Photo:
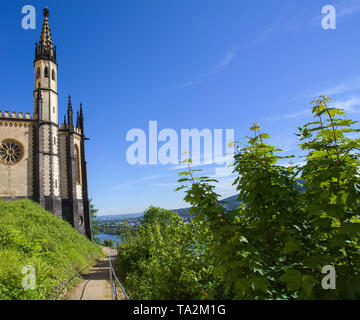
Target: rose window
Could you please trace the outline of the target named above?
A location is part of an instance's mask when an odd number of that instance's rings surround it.
[[[23,150],[21,146],[17,142],[8,140],[1,143],[0,144],[0,162],[10,165],[12,165],[18,163],[21,159],[23,154]]]

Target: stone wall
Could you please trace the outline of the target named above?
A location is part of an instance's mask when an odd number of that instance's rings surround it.
[[[28,198],[32,197],[33,193],[33,133],[33,122],[12,121],[9,119],[0,118],[0,143],[6,140],[12,140],[18,143],[22,147],[23,151],[21,159],[18,163],[10,165],[0,162],[0,198],[6,198],[23,197]]]

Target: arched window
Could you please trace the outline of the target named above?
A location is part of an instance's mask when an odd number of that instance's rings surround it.
[[[44,72],[44,77],[48,78],[49,76],[49,72],[48,67],[45,67]]]
[[[56,81],[56,76],[54,68],[52,71],[52,80],[55,81]]]
[[[81,166],[80,157],[80,153],[79,149],[77,145],[75,145],[75,149],[76,163],[77,181],[75,181],[79,184],[82,184],[81,179]]]
[[[36,79],[39,79],[40,77],[40,69],[38,66],[36,73]]]

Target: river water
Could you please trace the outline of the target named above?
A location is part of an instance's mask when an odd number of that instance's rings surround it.
[[[95,236],[95,237],[100,239],[101,244],[103,244],[105,239],[108,240],[113,240],[115,246],[116,246],[116,242],[120,242],[122,241],[119,237],[119,236],[111,234],[101,233]]]

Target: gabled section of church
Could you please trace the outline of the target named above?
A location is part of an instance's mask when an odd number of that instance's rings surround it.
[[[76,125],[74,125],[72,101],[69,95],[67,115],[62,125],[58,123],[58,93],[57,89],[58,69],[56,48],[53,44],[49,23],[49,10],[44,8],[44,20],[39,43],[36,43],[34,66],[35,74],[33,95],[34,99],[34,115],[7,111],[0,111],[0,198],[8,201],[20,199],[32,199],[57,216],[67,221],[81,233],[92,239],[89,206],[85,152],[84,118],[82,104],[77,115]]]

